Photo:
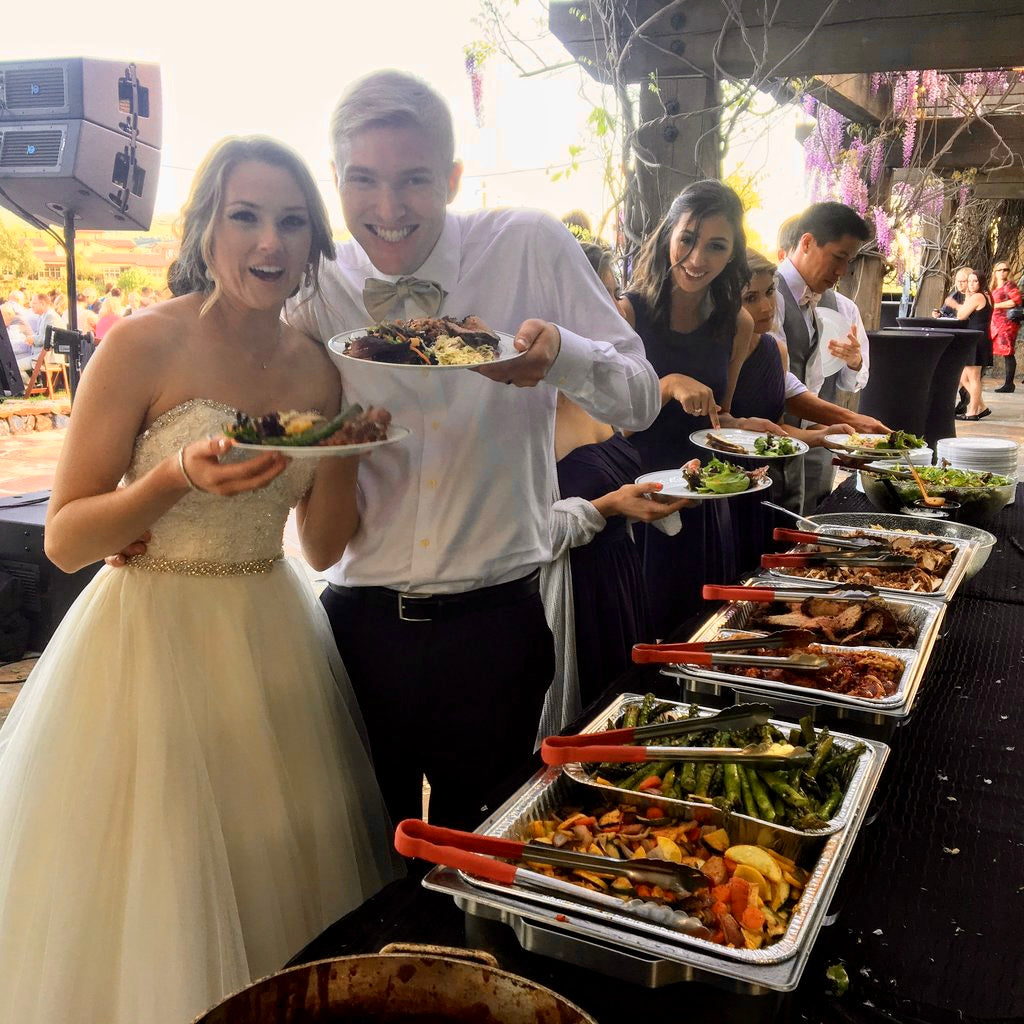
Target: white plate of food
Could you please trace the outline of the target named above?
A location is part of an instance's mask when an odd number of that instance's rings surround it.
[[[315,412],[272,412],[255,418],[239,412],[234,422],[224,424],[224,433],[234,442],[232,447],[245,452],[263,452],[278,451],[290,458],[351,457],[400,442],[410,435],[410,429],[392,423],[390,415],[385,410],[372,408],[364,412],[358,404],[346,408],[331,420]]]
[[[311,446],[235,442],[232,447],[242,451],[261,453],[279,451],[289,458],[351,457],[362,454],[397,443],[405,439],[410,433],[410,429],[397,425],[393,425],[388,428],[387,436],[383,439],[358,443],[322,444]]]
[[[341,366],[355,362],[373,364],[401,371],[444,371],[469,369],[484,365],[498,365],[512,361],[523,354],[515,348],[513,336],[492,330],[477,317],[468,316],[460,320],[449,317],[421,318],[409,321],[390,321],[354,331],[345,332],[330,339],[327,347],[333,359]]]
[[[738,456],[761,459],[787,458],[803,454],[809,450],[809,446],[800,440],[786,436],[774,435],[736,428],[719,428],[710,430],[705,429],[694,431],[689,437],[690,441],[697,446],[729,456]]]
[[[901,456],[904,451],[925,447],[925,439],[898,429],[889,434],[829,434],[824,437],[824,446],[860,454],[891,455]]]
[[[642,475],[635,480],[636,484],[660,483],[662,487],[658,498],[687,498],[695,500],[723,499],[760,492],[772,486],[765,466],[750,471],[715,458],[702,465],[700,460],[693,460],[679,469],[659,471]],[[739,489],[745,479],[746,486]]]

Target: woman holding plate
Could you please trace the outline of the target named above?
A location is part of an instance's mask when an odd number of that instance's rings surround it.
[[[46,526],[46,554],[65,571],[75,571],[145,536],[149,548],[121,569],[102,568],[73,606],[44,652],[0,734],[0,1022],[102,1021],[106,1024],[179,1024],[282,964],[325,926],[375,892],[392,875],[386,820],[344,673],[324,614],[304,577],[280,557],[285,518],[296,505],[304,553],[315,566],[333,562],[356,527],[355,459],[289,460],[277,452],[235,458],[221,429],[235,411],[312,410],[332,416],[340,403],[337,374],[323,349],[280,322],[283,302],[332,250],[329,223],[313,179],[296,154],[268,138],[233,138],[216,145],[199,170],[183,218],[182,249],[170,277],[178,296],[114,326],[84,377],[58,468]]]
[[[623,314],[644,341],[646,354],[660,378],[662,410],[652,426],[631,436],[645,473],[677,468],[692,459],[710,454],[688,440],[693,432],[722,425],[780,434],[784,431],[769,419],[736,420],[728,412],[739,369],[754,345],[752,320],[742,307],[742,293],[748,277],[742,203],[732,189],[718,181],[701,181],[681,191],[640,252],[629,287],[621,303]],[[682,513],[683,531],[678,539],[644,530],[644,571],[654,619],[654,635],[664,636],[700,605],[702,583],[730,581],[735,575],[733,533],[726,501],[716,501]]]

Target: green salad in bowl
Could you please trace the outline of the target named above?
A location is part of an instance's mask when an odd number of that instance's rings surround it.
[[[975,525],[992,518],[1014,498],[1016,483],[1014,478],[990,473],[965,470],[944,465],[932,467],[918,467],[917,471],[925,486],[929,496],[937,496],[960,505],[956,518],[962,522]],[[883,476],[873,474],[869,468],[861,470],[861,479],[865,495],[874,506],[882,511],[898,513],[905,507],[911,507],[922,495],[910,474],[901,463],[878,463],[876,467],[889,471]],[[898,474],[890,479],[889,473]]]

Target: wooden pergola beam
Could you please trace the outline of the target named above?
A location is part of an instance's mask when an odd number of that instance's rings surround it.
[[[871,87],[871,76],[867,74],[844,74],[838,75],[820,74],[815,77],[804,91],[850,120],[861,124],[877,126],[891,111],[888,87],[873,94]]]
[[[957,169],[1008,164],[1015,160],[1019,163],[1021,155],[1024,151],[1024,115],[1001,114],[972,121],[966,128],[962,118],[948,118],[924,120],[919,125],[919,141],[923,162],[930,163],[934,160],[937,169]],[[894,167],[901,165],[902,153],[898,147],[892,147],[886,157],[887,164]],[[947,150],[940,156],[935,156],[948,146]]]
[[[1015,166],[1001,170],[980,174],[976,177],[973,192],[978,199],[1024,199],[1024,166],[1019,161]]]
[[[1024,34],[1024,6],[999,0],[838,0],[824,19],[825,0],[787,0],[777,5],[765,5],[762,0],[737,0],[743,31],[719,0],[626,0],[616,4],[612,32],[617,51],[633,36],[624,54],[621,70],[626,81],[639,82],[654,73],[676,76],[699,72],[708,75],[790,77],[933,69],[955,70],[1008,68],[1020,64]],[[551,0],[548,27],[597,79],[605,77],[607,46],[605,31],[588,0]],[[775,8],[775,17],[765,24],[765,9]],[[634,36],[636,27],[644,25],[644,32]]]

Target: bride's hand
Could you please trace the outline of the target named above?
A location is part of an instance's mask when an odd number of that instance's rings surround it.
[[[184,447],[176,458],[183,480],[184,487],[222,496],[229,496],[259,489],[267,485],[287,467],[289,461],[280,449],[237,461],[222,464],[219,459],[232,448],[233,440],[221,437],[195,442]]]
[[[113,567],[121,567],[125,566],[130,558],[140,555],[145,554],[148,544],[151,539],[151,532],[147,530],[139,539],[127,546],[118,553],[104,559],[105,563]]]

